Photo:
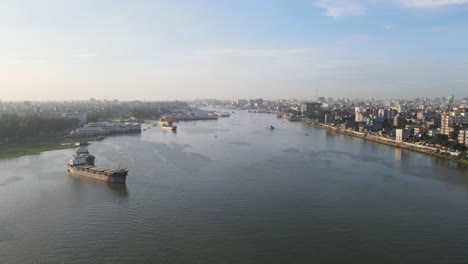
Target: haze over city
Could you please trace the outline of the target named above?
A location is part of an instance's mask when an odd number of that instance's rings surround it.
[[[465,97],[468,83],[468,1],[464,0],[400,0],[385,1],[381,0],[347,1],[333,0],[285,1],[54,1],[1,1],[0,9],[0,100],[80,100],[88,98],[130,100],[182,100],[200,98],[223,98],[228,99],[266,97],[273,99],[282,98],[315,98],[316,88],[321,96],[357,98],[411,98],[424,96],[435,97],[453,94],[457,97]]]

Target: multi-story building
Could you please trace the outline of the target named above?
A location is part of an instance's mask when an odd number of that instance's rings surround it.
[[[460,129],[459,134],[458,140],[460,144],[463,144],[468,147],[468,130],[461,130]]]
[[[406,129],[396,129],[396,140],[397,142],[401,142],[410,135],[410,131]]]
[[[365,121],[365,117],[363,113],[361,112],[356,112],[355,115],[355,122],[363,122]]]
[[[441,132],[442,134],[449,135],[453,130],[452,126],[455,124],[462,124],[460,125],[468,124],[468,114],[464,112],[460,113],[455,112],[451,112],[448,114],[443,114],[441,118]]]
[[[419,111],[417,114],[417,119],[420,120],[424,120],[425,118],[425,112],[423,111]]]
[[[378,113],[379,116],[384,118],[385,119],[393,119],[395,115],[396,111],[395,109],[380,109],[379,108]]]
[[[325,122],[326,124],[333,123],[335,120],[335,113],[333,112],[329,114],[325,114]]]
[[[243,107],[249,104],[249,100],[243,99],[238,99],[236,103],[238,105],[236,106],[240,106]]]
[[[413,131],[414,131],[414,135],[422,136],[427,134],[429,130],[427,128],[423,127],[415,127]]]
[[[401,125],[403,122],[403,118],[401,114],[398,114],[394,116],[393,121],[393,126],[397,127]]]
[[[263,99],[261,98],[257,98],[259,99],[250,99],[249,102],[249,107],[252,108],[259,108],[263,106]]]
[[[302,103],[301,108],[301,112],[303,115],[308,113],[312,113],[320,110],[321,108],[321,103]]]

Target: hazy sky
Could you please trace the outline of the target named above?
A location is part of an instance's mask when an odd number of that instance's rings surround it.
[[[0,100],[86,99],[93,97],[98,99],[147,100],[210,98],[224,98],[228,99],[261,97],[273,99],[280,98],[314,99],[316,88],[320,96],[371,98],[441,96],[454,94],[458,97],[468,97],[468,0],[270,0],[155,1],[77,0],[0,0]]]

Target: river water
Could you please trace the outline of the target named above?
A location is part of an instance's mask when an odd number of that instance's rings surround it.
[[[131,168],[126,185],[116,185],[67,175],[66,163],[74,150],[51,151],[36,155],[0,161],[0,263],[393,263],[468,263],[468,169],[460,164],[390,147],[280,119],[268,114],[251,114],[237,110],[231,117],[213,121],[181,122],[177,133],[163,131],[156,127],[143,131],[141,135],[114,136],[89,146],[98,166]],[[272,132],[266,128],[270,125],[277,127]]]

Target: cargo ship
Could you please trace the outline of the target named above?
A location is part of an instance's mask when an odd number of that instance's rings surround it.
[[[77,175],[91,178],[108,182],[121,183],[125,183],[128,172],[128,168],[114,170],[114,169],[96,167],[94,163],[95,157],[89,153],[88,148],[89,143],[80,143],[79,148],[69,161],[68,164],[68,172],[73,175]]]
[[[177,126],[175,126],[174,127],[173,122],[175,122],[175,119],[168,119],[160,118],[159,121],[160,128],[164,130],[175,131],[177,130]]]

